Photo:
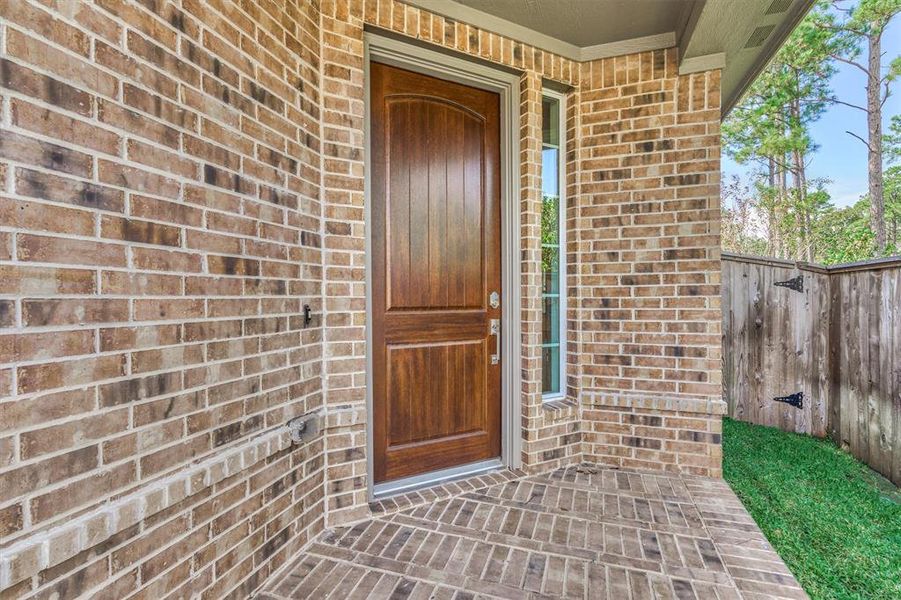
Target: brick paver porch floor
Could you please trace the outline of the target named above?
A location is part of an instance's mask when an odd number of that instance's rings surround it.
[[[807,598],[803,591],[724,480],[631,472],[580,464],[546,474],[516,478],[385,514],[355,525],[328,530],[270,582],[258,598],[268,600],[294,598],[456,598],[605,598],[611,600],[655,598]]]

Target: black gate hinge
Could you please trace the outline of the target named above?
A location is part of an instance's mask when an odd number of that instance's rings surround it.
[[[789,405],[800,409],[803,408],[803,400],[804,396],[803,392],[799,392],[786,396],[778,397],[774,397],[773,401],[785,403]]]
[[[774,283],[775,286],[785,287],[793,290],[799,292],[804,293],[803,276],[799,275],[796,277],[785,281],[775,282]]]

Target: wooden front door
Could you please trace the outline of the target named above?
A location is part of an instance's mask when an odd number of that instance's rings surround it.
[[[491,335],[492,319],[498,328],[502,312],[490,298],[493,291],[501,295],[500,192],[500,111],[498,94],[380,64],[371,64],[372,230],[373,438],[375,478],[377,483],[497,457],[501,455],[501,373],[498,336]]]

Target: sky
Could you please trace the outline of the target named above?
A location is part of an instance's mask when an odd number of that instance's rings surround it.
[[[835,205],[839,207],[851,205],[867,192],[867,153],[864,144],[847,133],[847,129],[866,139],[866,115],[862,111],[842,105],[832,105],[811,128],[812,138],[819,147],[809,162],[809,178],[824,178],[831,181],[826,186]],[[844,63],[837,63],[838,69],[832,80],[832,87],[839,99],[861,105],[866,103],[865,89],[866,77],[862,71]],[[883,66],[887,66],[891,59],[901,54],[901,16],[895,18],[883,36]],[[892,115],[901,114],[901,78],[892,85],[892,93],[885,105],[883,113],[884,127],[887,126]],[[749,165],[739,165],[724,155],[723,160],[724,181],[735,173],[744,176],[753,168]],[[864,52],[862,59],[867,60]]]

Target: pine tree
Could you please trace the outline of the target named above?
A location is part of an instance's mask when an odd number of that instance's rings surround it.
[[[890,86],[901,72],[901,57],[894,58],[885,70],[882,63],[882,37],[891,20],[901,12],[901,0],[860,0],[853,5],[844,0],[832,0],[833,11],[818,11],[815,16],[817,26],[822,30],[834,34],[836,45],[831,55],[835,60],[851,65],[866,75],[866,101],[864,105],[836,97],[832,101],[861,111],[866,114],[867,134],[863,137],[851,131],[847,131],[867,147],[868,161],[868,188],[870,223],[875,235],[875,251],[877,255],[884,255],[886,251],[885,202],[883,186],[883,151],[882,114],[884,105],[890,94]]]
[[[807,174],[808,159],[816,148],[809,134],[809,126],[823,114],[831,98],[830,79],[835,70],[830,58],[837,50],[834,32],[818,25],[825,17],[826,4],[822,1],[798,26],[768,66],[755,81],[742,101],[730,114],[723,126],[724,150],[739,163],[751,162],[757,165],[765,176],[765,182],[758,185],[760,207],[766,216],[767,253],[779,257],[812,260],[816,252],[814,233],[815,222],[824,207],[822,192],[813,199],[808,198],[810,185]]]

